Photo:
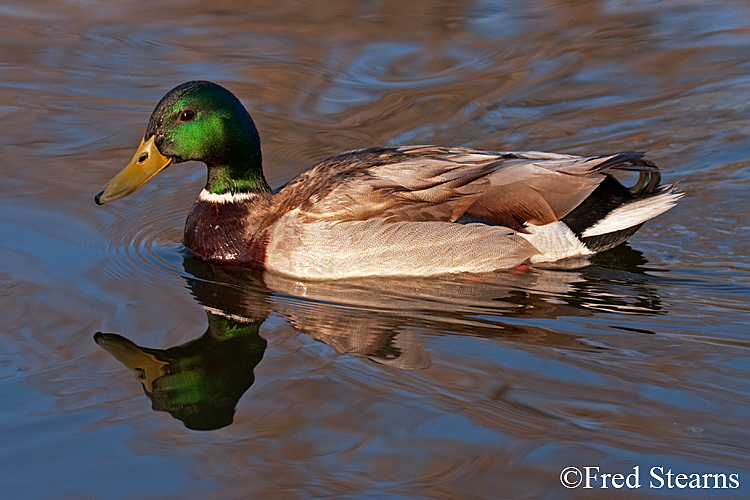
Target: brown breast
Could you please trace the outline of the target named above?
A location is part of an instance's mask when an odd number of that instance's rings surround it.
[[[252,200],[239,203],[217,203],[197,199],[187,218],[184,233],[184,245],[203,260],[224,262],[245,267],[262,268],[265,262],[268,231],[253,227],[259,225],[257,218],[253,216],[254,212]]]

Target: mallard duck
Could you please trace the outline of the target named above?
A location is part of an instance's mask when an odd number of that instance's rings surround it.
[[[673,186],[659,186],[660,171],[637,151],[588,157],[538,152],[492,152],[459,147],[414,146],[369,148],[341,153],[319,162],[277,190],[270,189],[262,170],[260,140],[255,124],[241,102],[228,90],[209,81],[191,81],[173,88],[157,105],[147,125],[146,133],[131,162],[94,197],[98,205],[129,195],[168,165],[189,160],[203,161],[208,167],[207,183],[187,216],[183,244],[200,259],[265,270],[308,279],[326,279],[379,275],[429,275],[464,272],[480,273],[589,255],[621,244],[645,222],[671,208],[681,195]],[[615,171],[639,171],[639,180],[629,189],[611,175]]]

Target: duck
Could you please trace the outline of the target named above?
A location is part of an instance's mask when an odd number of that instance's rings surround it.
[[[207,181],[186,218],[183,244],[194,257],[208,262],[315,280],[376,276],[427,276],[455,273],[487,273],[529,266],[541,266],[582,258],[621,245],[647,221],[671,209],[682,195],[673,185],[661,185],[660,169],[638,152],[631,151],[593,156],[582,156],[531,151],[505,152],[428,145],[375,147],[344,152],[322,160],[277,189],[272,189],[264,177],[259,133],[248,111],[232,92],[211,81],[191,81],[173,88],[159,101],[150,118],[144,136],[130,163],[94,196],[99,205],[131,195],[157,173],[174,164],[194,160],[207,165]],[[615,177],[616,172],[638,172],[638,180],[629,188]]]

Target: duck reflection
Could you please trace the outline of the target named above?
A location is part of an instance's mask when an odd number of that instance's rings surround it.
[[[236,403],[254,382],[254,368],[262,359],[267,343],[259,334],[259,329],[271,310],[268,294],[254,274],[246,274],[243,283],[246,288],[231,285],[236,279],[213,266],[205,265],[189,257],[184,258],[185,271],[198,273],[196,277],[188,279],[190,290],[206,309],[209,326],[203,336],[184,344],[166,349],[152,349],[139,346],[119,334],[97,332],[94,337],[97,344],[134,372],[152,403],[153,410],[168,412],[184,423],[187,428],[195,430],[213,430],[232,424]]]
[[[226,426],[232,422],[236,404],[254,381],[253,370],[262,358],[267,342],[257,334],[262,321],[243,322],[208,313],[208,330],[199,338],[182,345],[163,350],[144,348],[117,334],[96,333],[94,341],[135,373],[151,400],[153,409],[168,412],[174,417],[184,422],[185,426],[194,430],[212,430]]]
[[[190,291],[207,312],[208,328],[200,338],[175,347],[159,349],[141,347],[126,338],[112,333],[98,333],[93,337],[98,344],[136,374],[155,410],[168,412],[192,430],[209,430],[231,424],[237,402],[254,382],[254,367],[261,361],[267,345],[258,330],[272,311],[284,317],[295,329],[343,354],[367,358],[377,363],[403,369],[422,370],[432,365],[423,331],[502,339],[565,349],[594,351],[607,348],[582,338],[523,321],[527,319],[554,319],[564,316],[588,316],[601,309],[660,314],[659,296],[642,266],[646,261],[640,253],[624,246],[597,256],[596,266],[582,270],[546,269],[523,273],[506,272],[480,276],[455,276],[421,279],[366,279],[326,282],[309,282],[211,265],[186,256],[183,262]]]

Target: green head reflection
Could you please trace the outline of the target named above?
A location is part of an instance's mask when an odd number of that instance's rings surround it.
[[[199,338],[182,345],[162,350],[141,347],[122,336],[110,333],[96,333],[94,339],[99,345],[134,372],[152,402],[153,409],[167,412],[184,423],[187,428],[195,430],[212,430],[227,426],[232,423],[236,405],[241,397],[254,382],[254,368],[262,359],[267,343],[258,333],[262,321],[246,321],[208,312],[208,330]]]

